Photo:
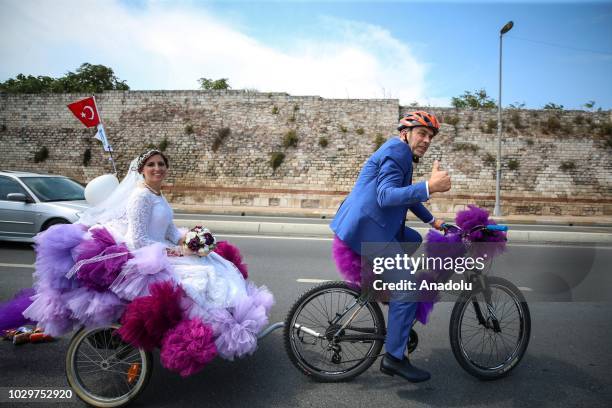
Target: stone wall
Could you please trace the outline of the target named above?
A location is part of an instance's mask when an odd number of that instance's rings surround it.
[[[166,195],[177,205],[198,205],[213,208],[249,207],[331,214],[352,186],[362,164],[373,151],[376,140],[392,136],[400,112],[417,108],[400,107],[397,100],[326,99],[283,94],[236,91],[112,91],[95,96],[121,175],[131,159],[149,146],[164,144],[172,165]],[[504,127],[502,197],[505,214],[575,215],[612,215],[612,171],[610,128],[610,112],[548,111],[519,110],[505,112]],[[2,169],[25,170],[63,174],[85,182],[111,169],[91,129],[85,129],[72,115],[65,105],[88,95],[63,95],[0,95],[0,152],[3,158]],[[472,202],[492,209],[495,189],[496,112],[424,107],[437,114],[444,123],[425,159],[417,166],[415,180],[426,178],[434,158],[439,158],[452,177],[453,187],[450,193],[434,196],[428,204],[435,212],[452,212]],[[35,164],[34,154],[44,146],[49,150],[49,159]],[[272,168],[271,156],[283,153],[285,158],[277,169]],[[92,154],[91,162],[85,167],[82,157],[88,148]],[[297,146],[285,146],[292,139],[297,141]]]

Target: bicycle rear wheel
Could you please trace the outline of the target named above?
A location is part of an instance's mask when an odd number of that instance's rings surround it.
[[[344,282],[328,282],[315,287],[304,293],[295,303],[287,315],[284,326],[284,338],[285,348],[291,362],[303,373],[320,382],[336,382],[350,380],[367,370],[374,362],[378,356],[384,343],[385,327],[383,314],[378,304],[374,302],[363,302],[361,309],[357,302],[360,296],[358,289],[352,288]],[[341,327],[352,318],[350,324],[341,330]],[[340,337],[336,335],[340,329]],[[352,304],[356,305],[349,309]]]
[[[93,329],[81,329],[75,333],[69,344],[66,359],[66,374],[68,382],[78,397],[88,404],[97,407],[118,407],[126,405],[136,398],[145,388],[150,378],[152,371],[152,358],[151,353],[124,343],[116,333],[119,325]]]
[[[494,380],[508,375],[510,371],[516,367],[525,354],[529,342],[531,325],[530,311],[523,295],[515,285],[505,279],[497,277],[485,277],[486,286],[491,290],[490,302],[486,302],[483,290],[465,292],[461,294],[452,311],[449,330],[452,351],[459,364],[470,374],[482,380]]]

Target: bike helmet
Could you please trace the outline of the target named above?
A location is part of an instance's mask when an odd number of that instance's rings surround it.
[[[424,111],[416,111],[407,113],[399,120],[398,132],[406,128],[420,127],[421,126],[429,128],[433,131],[435,136],[438,132],[440,127],[438,120],[434,115]]]

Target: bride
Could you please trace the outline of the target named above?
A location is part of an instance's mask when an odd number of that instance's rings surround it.
[[[258,334],[268,322],[269,311],[274,301],[270,292],[264,287],[257,287],[247,279],[246,265],[242,264],[238,250],[229,243],[220,242],[214,251],[203,257],[190,251],[185,245],[185,233],[173,224],[173,212],[161,191],[169,166],[167,157],[159,150],[149,150],[132,161],[126,177],[107,199],[84,213],[78,223],[54,226],[36,236],[35,293],[22,315],[35,322],[51,335],[61,335],[79,327],[103,327],[120,321],[122,325],[118,332],[124,341],[146,349],[161,348],[161,361],[168,368],[186,376],[197,372],[216,355],[229,360],[251,354],[256,348]]]

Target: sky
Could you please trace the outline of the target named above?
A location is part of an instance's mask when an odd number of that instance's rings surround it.
[[[266,92],[286,92],[293,95],[316,95],[328,98],[398,98],[402,104],[449,106],[453,96],[483,88],[494,100],[498,98],[499,64],[499,30],[507,21],[514,21],[514,28],[503,36],[503,105],[524,103],[526,108],[540,108],[550,102],[563,105],[567,109],[582,109],[585,102],[596,101],[596,107],[612,110],[612,1],[579,2],[563,1],[471,1],[319,1],[261,1],[63,0],[0,0],[0,82],[20,74],[61,76],[85,62],[107,65],[134,90],[173,89],[198,89],[198,78],[228,78],[233,89],[250,89]]]

